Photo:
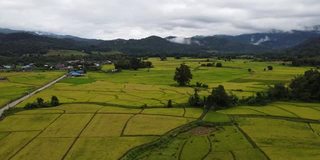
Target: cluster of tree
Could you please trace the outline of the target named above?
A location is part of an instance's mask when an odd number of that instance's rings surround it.
[[[292,65],[295,66],[318,66],[316,67],[320,66],[320,57],[318,56],[314,57],[306,57],[296,58],[292,60]]]
[[[218,62],[217,64],[216,62],[216,67],[222,67],[222,63]]]
[[[200,65],[203,67],[214,67],[215,65],[215,63],[205,63],[207,64],[204,63]]]
[[[205,97],[205,96],[201,98],[199,94],[198,95],[199,90],[197,89],[195,89],[194,94],[189,97],[189,102],[188,100],[189,105],[199,107],[204,107],[207,109],[212,109],[216,110],[217,109],[221,109],[230,107],[234,106],[238,103],[238,99],[235,95],[231,94],[229,94],[225,91],[224,86],[220,85],[217,87],[213,88],[211,93],[209,96]]]
[[[26,109],[30,109],[39,108],[52,107],[57,106],[61,103],[59,103],[59,99],[55,96],[52,96],[51,99],[51,101],[45,102],[44,99],[40,98],[37,98],[35,102],[31,103],[27,103],[24,107]]]
[[[140,58],[131,57],[125,58],[126,57],[119,59],[118,60],[114,62],[115,69],[121,70],[122,69],[131,69],[136,70],[140,68],[151,68],[153,67],[152,62],[148,61],[144,61]]]
[[[240,100],[240,104],[259,105],[264,105],[270,102],[277,100],[289,100],[312,101],[320,101],[320,73],[318,70],[312,69],[307,71],[302,75],[298,76],[293,79],[288,86],[288,88],[286,85],[282,84],[276,84],[268,89],[266,92],[259,92],[254,96],[253,96]]]

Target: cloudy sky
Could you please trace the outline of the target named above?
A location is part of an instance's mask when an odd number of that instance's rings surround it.
[[[267,31],[274,28],[283,30],[300,29],[306,26],[312,26],[320,23],[320,0],[0,0],[0,28],[5,28],[20,29],[38,31],[45,31],[60,34],[67,34],[90,38],[110,39],[121,38],[140,38],[152,35],[156,35],[164,37],[171,35],[186,37],[197,35],[232,34],[237,34],[254,32]]]

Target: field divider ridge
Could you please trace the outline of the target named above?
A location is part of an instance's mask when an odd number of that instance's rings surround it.
[[[17,151],[11,156],[7,159],[9,160],[12,159],[14,157],[27,146],[34,140],[42,134],[46,129],[60,118],[63,114],[59,114],[59,116],[58,116],[44,128],[36,135],[24,145]]]
[[[210,136],[206,136],[207,139],[209,144],[209,150],[201,159],[201,160],[205,160],[206,158],[212,151],[213,150],[211,141]]]
[[[70,146],[67,150],[65,154],[63,155],[62,160],[64,160],[74,145],[80,137],[83,132],[88,126],[97,114],[103,107],[100,108],[95,111],[95,112],[86,124],[81,130],[77,136],[75,138]]]
[[[234,123],[235,126],[242,134],[252,146],[254,148],[258,149],[264,156],[267,160],[270,160],[269,156],[261,149],[249,135],[235,122]]]

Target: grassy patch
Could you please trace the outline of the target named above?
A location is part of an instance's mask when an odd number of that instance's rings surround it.
[[[78,136],[80,132],[83,128],[88,122],[93,115],[91,114],[73,114],[67,115],[69,114],[64,114],[46,129],[40,136],[41,137],[74,137]]]
[[[209,111],[205,116],[203,120],[209,122],[217,123],[221,123],[230,122],[230,118],[225,114],[220,113],[212,111]]]
[[[170,130],[175,128],[188,122],[189,121],[185,118],[181,118],[166,116],[146,115],[137,115],[130,120],[125,131],[125,135],[161,135],[169,131]]]

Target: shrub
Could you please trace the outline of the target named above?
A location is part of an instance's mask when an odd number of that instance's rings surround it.
[[[271,102],[269,98],[266,93],[261,92],[257,92],[255,96],[247,97],[249,98],[242,99],[240,103],[242,104],[251,105],[265,105],[270,102]]]
[[[198,93],[198,89],[196,89],[195,88],[194,93],[193,95],[189,97],[189,101],[188,102],[190,106],[201,107],[203,107],[204,103],[204,101],[202,101]]]
[[[180,86],[184,86],[188,84],[189,84],[189,83],[192,78],[192,76],[191,72],[190,67],[184,64],[181,64],[179,68],[176,68],[174,79],[176,81],[177,81]]]
[[[34,103],[28,103],[23,107],[26,109],[33,109],[38,107],[37,103],[33,102]]]
[[[213,67],[214,65],[214,63],[207,63],[207,65],[205,66],[209,67]]]
[[[222,67],[222,63],[218,62],[217,64],[216,62],[216,67]]]
[[[172,108],[173,107],[171,98],[170,100],[168,100],[167,108],[168,106],[168,108]]]
[[[37,98],[37,102],[38,106],[43,106],[44,104],[44,100],[41,98]]]
[[[207,88],[210,87],[206,84],[200,82],[196,82],[196,87],[201,88]]]
[[[47,107],[57,106],[59,105],[59,101],[57,97],[56,96],[52,96],[51,98],[51,102],[43,102],[45,101],[41,98],[37,98],[35,102],[31,103],[27,103],[24,107],[26,109],[42,108]]]

